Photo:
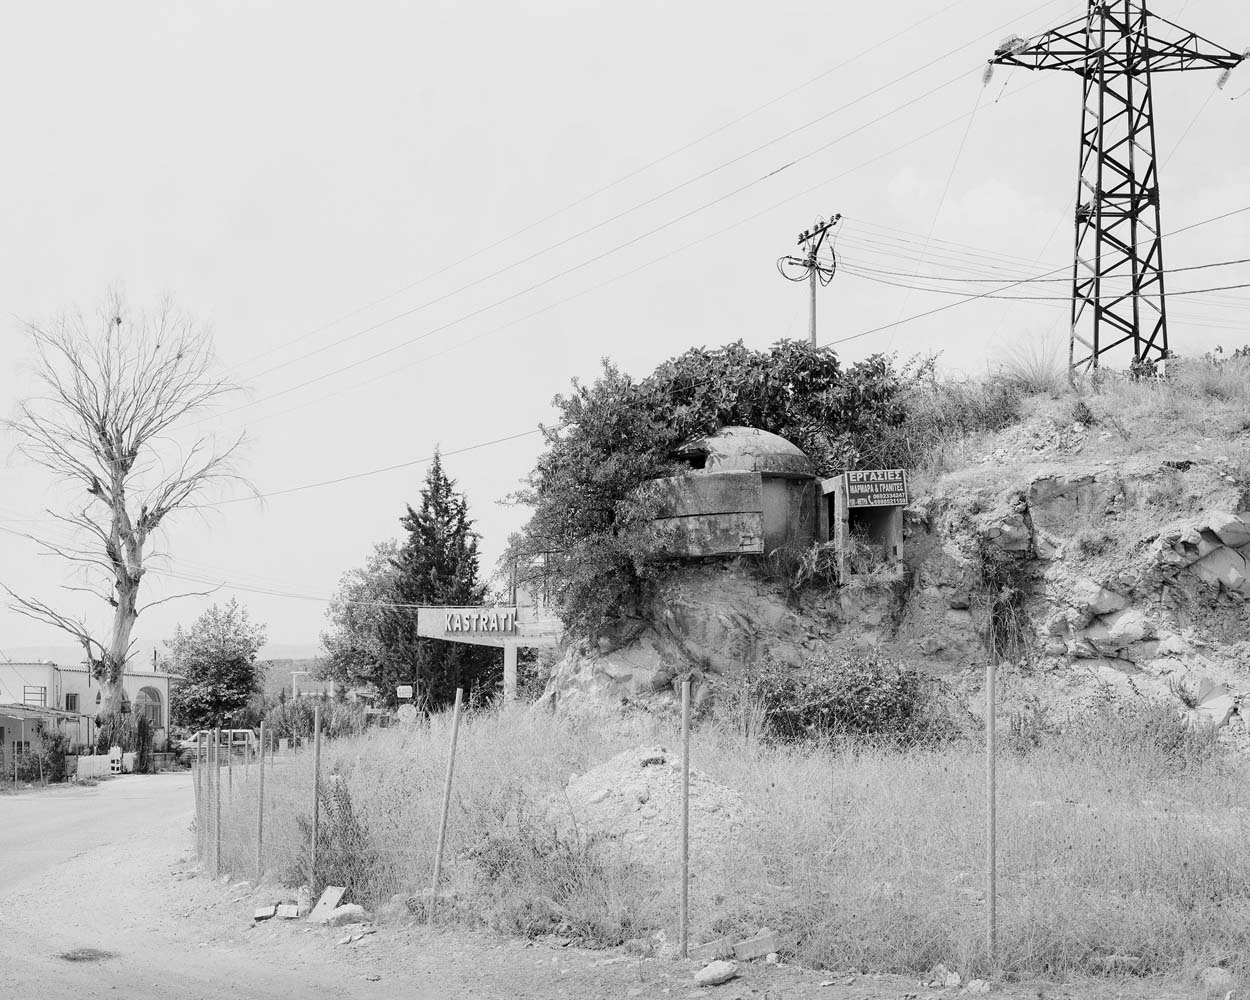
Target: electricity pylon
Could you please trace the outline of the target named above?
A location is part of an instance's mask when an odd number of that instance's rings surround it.
[[[812,346],[817,346],[816,322],[816,298],[817,284],[828,285],[836,270],[836,258],[831,249],[828,261],[821,260],[819,254],[828,233],[842,218],[839,212],[826,221],[818,217],[812,229],[799,234],[797,244],[803,248],[806,255],[802,258],[786,255],[777,260],[778,271],[789,280],[797,282],[808,280],[810,284],[809,338]],[[801,269],[792,274],[787,272],[787,267],[797,267]]]
[[[1201,69],[1222,69],[1219,86],[1250,51],[1239,55],[1148,11],[1141,0],[1090,0],[1085,16],[1030,39],[1008,38],[996,50],[990,64],[1073,71],[1084,78],[1069,353],[1070,372],[1098,367],[1102,354],[1131,341],[1134,363],[1146,366],[1169,356],[1151,78],[1153,73]],[[1087,353],[1077,355],[1078,342]]]

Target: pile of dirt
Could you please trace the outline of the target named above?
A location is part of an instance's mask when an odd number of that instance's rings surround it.
[[[681,817],[681,780],[680,753],[673,753],[660,745],[630,749],[570,780],[565,791],[567,801],[553,807],[551,819],[559,825],[578,828],[582,832],[609,833],[632,847],[642,861],[669,861],[678,858]],[[689,836],[693,851],[706,858],[723,857],[729,854],[753,816],[740,794],[692,768],[690,774]]]

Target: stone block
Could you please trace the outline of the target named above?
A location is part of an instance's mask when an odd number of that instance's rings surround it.
[[[298,919],[300,915],[298,904],[290,903],[278,905],[276,909],[276,916],[281,919]]]
[[[1246,559],[1237,551],[1221,546],[1194,564],[1192,569],[1202,580],[1213,585],[1221,584],[1231,591],[1242,591],[1246,588],[1248,571]]]
[[[278,905],[270,905],[257,908],[254,912],[254,921],[262,921],[275,917],[278,909]]]
[[[734,957],[741,961],[764,957],[771,952],[777,952],[780,947],[780,942],[777,934],[765,928],[753,937],[733,944]]]
[[[308,922],[317,924],[324,923],[339,905],[346,891],[345,887],[339,886],[327,886],[307,917]]]
[[[734,947],[731,938],[723,937],[699,945],[691,946],[688,950],[688,957],[693,960],[705,962],[732,957],[734,953]]]
[[[1212,516],[1209,523],[1209,530],[1215,534],[1225,546],[1236,548],[1250,544],[1250,514],[1221,513]]]

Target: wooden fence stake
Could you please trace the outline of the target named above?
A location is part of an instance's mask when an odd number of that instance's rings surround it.
[[[986,857],[986,945],[990,977],[994,974],[996,963],[996,939],[997,935],[996,918],[996,727],[996,667],[992,656],[987,663],[985,720],[986,742],[986,830],[987,834]]]
[[[265,781],[265,761],[263,749],[266,730],[265,724],[262,720],[260,727],[260,743],[261,752],[258,757],[258,796],[256,858],[256,877],[259,884],[263,874],[264,799]]]
[[[431,888],[431,896],[428,915],[428,923],[432,926],[434,922],[439,882],[441,878],[441,870],[450,802],[455,757],[462,706],[462,689],[457,687],[454,705],[451,737],[440,820]]]
[[[688,677],[682,683],[682,780],[680,842],[681,864],[681,904],[679,930],[681,958],[688,958],[689,930],[689,800],[690,746],[690,707],[691,681]]]
[[[316,879],[318,847],[319,821],[319,796],[321,753],[321,707],[318,703],[314,708],[314,765],[311,842],[310,851],[310,891],[315,898],[318,892]]]
[[[232,802],[233,790],[233,730],[227,730],[227,745],[226,749],[227,765],[228,787],[227,785],[228,800]]]

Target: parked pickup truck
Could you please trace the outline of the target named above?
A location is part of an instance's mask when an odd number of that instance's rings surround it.
[[[257,751],[257,735],[252,729],[221,729],[219,733],[219,754],[231,754],[240,758]],[[202,730],[176,743],[180,762],[189,766],[196,757],[197,749],[204,754],[210,753],[215,730]]]

